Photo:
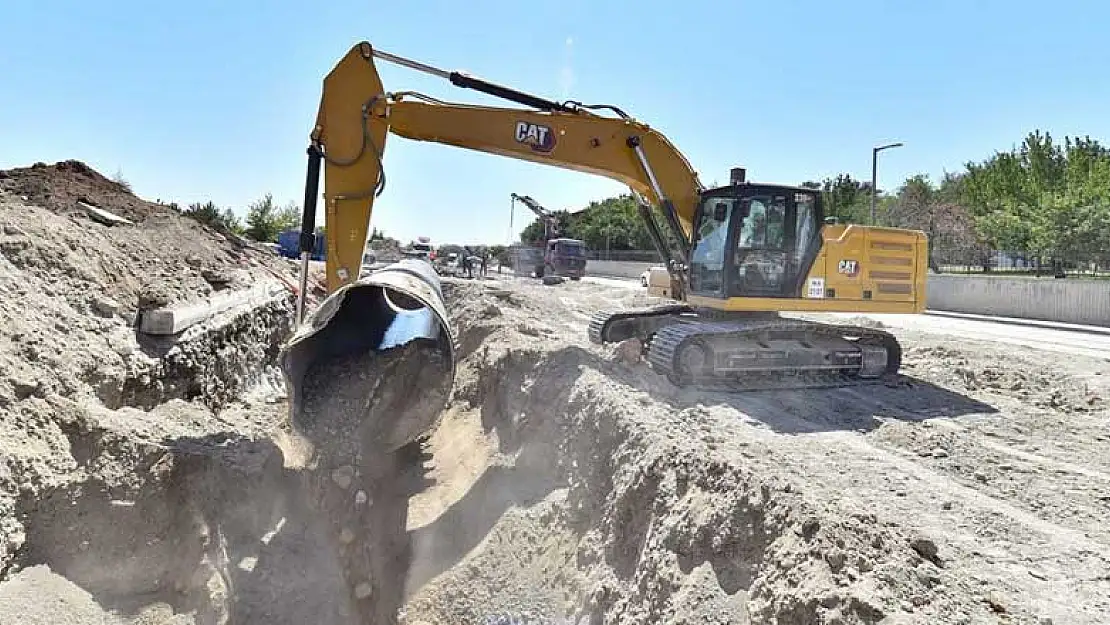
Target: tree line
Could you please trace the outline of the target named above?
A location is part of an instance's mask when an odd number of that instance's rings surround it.
[[[930,239],[930,266],[938,272],[946,265],[978,266],[988,271],[997,250],[1021,257],[1036,267],[1095,269],[1110,268],[1110,149],[1088,136],[1056,140],[1050,133],[1038,130],[1028,133],[1018,145],[978,161],[967,161],[960,172],[946,172],[936,183],[923,173],[910,176],[895,189],[876,192],[876,225],[923,230]],[[581,212],[555,211],[562,236],[583,240],[589,249],[618,251],[655,249],[631,193],[590,202]],[[215,228],[258,241],[274,242],[281,231],[300,227],[300,207],[294,202],[279,206],[269,192],[248,206],[245,219],[211,202],[191,204],[179,212]],[[840,223],[867,224],[870,220],[871,183],[856,179],[848,172],[821,180],[801,182],[801,186],[821,191],[826,217],[835,217]],[[543,240],[544,227],[535,219],[520,234],[521,243],[536,244]],[[381,245],[386,237],[375,228],[369,238]],[[461,253],[461,246],[441,246]],[[657,222],[665,223],[656,209]]]
[[[280,232],[289,229],[299,229],[301,220],[301,207],[293,201],[281,207],[274,201],[271,193],[267,193],[259,199],[249,204],[245,219],[240,219],[231,208],[220,208],[211,201],[203,203],[193,203],[183,210],[171,203],[171,207],[176,208],[184,215],[216,229],[261,242],[276,242]]]
[[[1038,267],[1100,269],[1110,265],[1110,149],[1090,137],[1066,137],[1060,143],[1047,132],[1035,130],[1009,151],[998,151],[983,160],[966,162],[962,171],[945,173],[936,183],[926,174],[911,175],[894,190],[876,190],[876,225],[923,230],[930,239],[930,266],[938,272],[945,264],[977,266],[989,271],[996,250],[1019,256]],[[581,212],[556,211],[562,235],[583,240],[590,249],[643,250],[654,249],[633,197],[628,194],[592,202]],[[871,184],[857,179],[847,172],[821,181],[804,181],[799,185],[821,191],[826,217],[835,217],[840,223],[867,224],[870,220]],[[536,219],[521,232],[521,241],[531,245],[543,240],[543,225]]]
[[[260,242],[276,242],[280,232],[290,229],[300,229],[301,209],[294,201],[281,207],[275,203],[272,194],[268,193],[249,205],[245,219],[240,219],[233,210],[216,206],[214,202],[194,203],[183,209],[174,204],[169,205],[184,215],[220,231],[230,233]],[[368,247],[378,253],[388,256],[400,256],[404,243],[373,226],[368,239]],[[449,253],[465,254],[467,250],[476,255],[486,254],[503,261],[507,260],[505,245],[480,245],[466,246],[451,244],[438,245],[438,253],[445,256]],[[317,227],[317,234],[324,234],[324,227]]]

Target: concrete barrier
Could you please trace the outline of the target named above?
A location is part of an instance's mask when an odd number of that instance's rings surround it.
[[[653,266],[663,266],[663,263],[650,263],[638,262],[587,260],[586,274],[594,276],[605,277],[630,278],[638,278],[644,271]]]
[[[929,274],[927,286],[927,307],[933,310],[1110,327],[1110,281],[1096,280],[1019,277],[942,275]]]

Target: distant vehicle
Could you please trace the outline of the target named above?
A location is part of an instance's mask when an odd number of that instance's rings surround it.
[[[586,247],[583,241],[577,239],[563,238],[556,238],[547,241],[544,253],[542,271],[537,277],[551,276],[556,277],[568,277],[572,280],[580,280],[585,273],[586,263]]]
[[[289,258],[300,258],[300,244],[299,240],[301,232],[300,229],[289,229],[279,233],[277,244],[280,255]],[[318,235],[316,239],[316,244],[314,252],[310,256],[310,260],[321,261],[326,260],[326,237]]]
[[[444,255],[438,255],[433,262],[433,266],[440,275],[455,276],[459,274],[461,268],[461,264],[459,254],[454,252]]]
[[[420,237],[415,241],[412,242],[401,252],[407,257],[421,258],[430,261],[435,261],[435,251],[428,237]]]
[[[640,285],[648,290],[648,294],[652,296],[668,298],[672,296],[671,291],[673,286],[671,280],[670,274],[665,267],[659,266],[651,266],[640,275]]]

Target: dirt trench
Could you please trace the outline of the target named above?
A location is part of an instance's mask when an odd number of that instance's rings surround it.
[[[413,550],[404,623],[885,623],[904,614],[904,597],[927,597],[941,614],[959,612],[960,605],[935,591],[943,575],[926,545],[886,526],[864,510],[846,516],[750,458],[726,457],[715,450],[709,423],[694,410],[676,413],[635,387],[605,352],[582,347],[570,334],[537,324],[538,316],[477,297],[458,316],[481,319],[462,331],[463,354],[456,400],[428,445],[432,457],[429,475],[437,484],[413,498]]]
[[[1110,554],[1093,513],[1106,499],[1091,477],[1105,475],[1099,449],[1105,417],[1105,361],[1077,361],[1043,379],[1030,373],[1047,368],[1055,356],[915,334],[898,337],[908,346],[905,375],[895,384],[870,387],[731,395],[678,389],[642,364],[629,364],[618,349],[593,346],[583,339],[591,310],[649,304],[640,294],[579,284],[555,289],[509,280],[499,288],[447,285],[461,339],[456,398],[428,442],[430,485],[409,506],[414,549],[404,610],[406,623],[883,623],[1102,623],[1110,613]],[[1046,455],[1074,458],[1078,468],[1024,452],[1036,479],[1017,489],[1000,481],[1015,465],[997,460],[1000,439]]]
[[[369,444],[365,424],[334,419],[367,399],[365,385],[334,385],[353,376],[367,380],[374,363],[345,361],[307,376],[306,385],[318,387],[318,405],[307,405],[299,423],[281,424],[281,404],[240,407],[210,389],[243,390],[226,380],[251,377],[226,358],[217,367],[164,365],[153,375],[130,377],[132,405],[121,401],[98,412],[76,403],[56,402],[53,409],[68,413],[68,440],[81,470],[63,483],[27,493],[17,504],[26,536],[0,587],[0,598],[36,613],[44,607],[31,599],[45,592],[74,609],[81,597],[105,623],[320,623],[326,625],[402,622],[682,622],[694,613],[726,622],[746,622],[752,581],[789,525],[790,505],[772,500],[770,486],[721,464],[705,464],[696,451],[672,449],[624,417],[646,408],[599,373],[597,355],[565,342],[537,348],[528,325],[474,285],[455,285],[447,289],[460,331],[460,374],[455,396],[431,440],[421,440],[388,453]],[[271,354],[278,325],[236,319],[195,339],[211,347],[241,342],[237,353]],[[138,426],[137,419],[190,421],[207,408],[230,423],[253,409],[256,421],[277,426],[267,434],[231,427],[176,431]],[[465,483],[451,463],[484,464],[476,482]],[[411,371],[396,371],[400,384],[375,386],[379,393],[412,388]],[[443,438],[471,426],[455,451],[437,449]],[[204,401],[170,390],[199,387]],[[720,499],[711,511],[691,503]],[[64,610],[47,602],[48,620]],[[398,408],[384,403],[382,420]],[[225,383],[205,386],[206,375]],[[0,623],[14,614],[0,610]]]
[[[362,426],[389,423],[389,415],[406,409],[405,386],[388,382],[417,375],[398,355],[422,349],[417,343],[385,353],[334,361],[330,368],[309,368],[304,387],[313,388],[300,419],[288,422],[284,404],[275,397],[273,369],[291,322],[292,300],[281,299],[251,311],[229,315],[171,343],[144,347],[162,350],[156,364],[115,381],[118,391],[105,398],[103,382],[95,387],[101,402],[48,396],[41,411],[62,428],[74,468],[56,483],[23,488],[15,505],[14,553],[5,561],[0,596],[0,623],[62,622],[231,624],[235,623],[320,623],[326,625],[393,622],[400,603],[407,547],[406,520],[409,496],[422,486],[420,442],[381,448],[373,443],[382,432]],[[363,422],[353,419],[368,404],[380,411]]]
[[[912,515],[937,516],[922,500],[936,493],[881,493],[903,460],[863,446],[861,432],[928,431],[918,422],[938,416],[989,415],[992,407],[917,379],[867,395],[857,391],[756,394],[738,400],[678,391],[650,372],[584,340],[586,313],[616,297],[578,284],[560,292],[522,283],[491,290],[473,281],[445,280],[444,291],[459,338],[455,392],[428,436],[390,452],[375,446],[363,423],[327,420],[367,401],[367,392],[416,394],[412,372],[394,368],[397,384],[328,387],[346,374],[376,381],[358,361],[317,373],[323,400],[302,423],[285,424],[282,403],[229,404],[216,414],[177,398],[129,418],[81,415],[89,409],[62,402],[52,408],[80,425],[69,438],[80,457],[81,476],[29,492],[18,503],[27,538],[0,585],[0,604],[24,606],[17,612],[0,610],[0,624],[38,622],[27,616],[67,610],[88,616],[78,622],[165,624],[558,623],[599,624],[698,623],[854,624],[1046,622],[1017,600],[984,593],[955,546],[913,528]],[[177,422],[175,429],[139,427],[143,419]],[[876,415],[895,412],[901,421],[882,429]],[[397,416],[386,400],[383,420]],[[955,505],[981,505],[971,496]]]

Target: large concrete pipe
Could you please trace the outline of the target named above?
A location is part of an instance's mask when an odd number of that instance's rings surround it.
[[[342,361],[361,368],[357,383],[365,386],[365,410],[357,418],[375,422],[360,424],[359,438],[373,438],[374,447],[389,452],[416,440],[433,427],[448,399],[453,384],[455,368],[455,337],[448,321],[440,280],[433,268],[424,260],[406,259],[378,270],[332,293],[313,311],[282,350],[280,360],[286,383],[293,425],[311,440],[350,431],[318,422],[321,416],[305,414],[306,376],[318,368],[333,367]],[[389,402],[388,410],[376,409],[375,402]]]

